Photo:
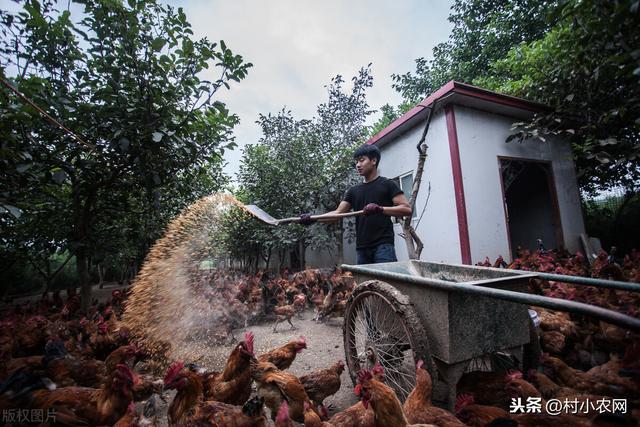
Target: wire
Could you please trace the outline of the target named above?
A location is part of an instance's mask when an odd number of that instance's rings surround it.
[[[85,141],[79,136],[75,133],[63,125],[45,111],[34,102],[28,98],[1,76],[0,77],[0,82],[6,87],[16,94],[22,100],[30,105],[35,109],[48,120],[52,124],[57,127],[70,136],[78,142],[88,147],[92,150],[96,150],[95,146]]]

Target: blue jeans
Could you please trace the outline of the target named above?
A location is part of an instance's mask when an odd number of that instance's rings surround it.
[[[394,244],[384,243],[374,247],[359,249],[356,250],[357,258],[357,264],[368,264],[389,262],[393,262],[397,261]]]

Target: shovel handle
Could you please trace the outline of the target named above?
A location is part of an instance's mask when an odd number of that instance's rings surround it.
[[[319,220],[326,219],[330,220],[339,219],[358,216],[364,215],[364,211],[362,210],[357,211],[327,215],[312,215],[310,220]],[[296,223],[301,221],[301,217],[291,217],[277,220],[277,224]]]

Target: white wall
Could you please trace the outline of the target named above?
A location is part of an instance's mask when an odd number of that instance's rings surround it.
[[[579,234],[584,232],[584,227],[571,149],[567,142],[560,140],[514,142],[505,143],[506,137],[511,134],[510,127],[517,119],[455,105],[454,110],[456,119],[458,139],[468,222],[472,262],[482,261],[486,255],[493,259],[502,254],[507,260],[509,251],[498,156],[551,161],[557,196],[565,247],[571,251],[579,250]]]
[[[423,210],[431,183],[431,191],[426,209],[416,230],[424,245],[420,259],[430,261],[441,261],[460,264],[461,258],[457,218],[447,132],[444,112],[438,111],[432,119],[426,140],[428,148],[421,186],[415,207],[418,216],[414,221],[414,227]],[[414,180],[418,161],[418,153],[416,147],[424,129],[424,123],[421,123],[396,140],[381,147],[382,158],[379,170],[381,175],[390,178],[414,171]],[[398,260],[408,260],[406,245],[403,238],[398,235],[402,232],[401,224],[397,224],[393,226],[396,233],[395,245]]]

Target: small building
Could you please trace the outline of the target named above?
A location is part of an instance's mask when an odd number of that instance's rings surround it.
[[[410,195],[418,160],[417,144],[423,134],[429,113],[431,118],[426,139],[428,150],[420,191],[414,206],[413,224],[424,245],[420,259],[453,263],[473,264],[488,257],[494,261],[501,254],[508,262],[517,255],[517,248],[535,249],[539,238],[547,249],[563,247],[574,253],[580,248],[579,236],[585,229],[570,142],[551,136],[544,141],[507,142],[513,123],[529,119],[534,113],[548,110],[544,105],[518,98],[500,94],[462,83],[451,81],[367,141],[380,147],[382,155],[379,171],[381,175],[396,180],[406,195]],[[396,250],[399,261],[408,258],[401,226],[398,222],[394,227],[396,231]],[[355,262],[355,251],[352,244],[344,253],[344,262]]]

